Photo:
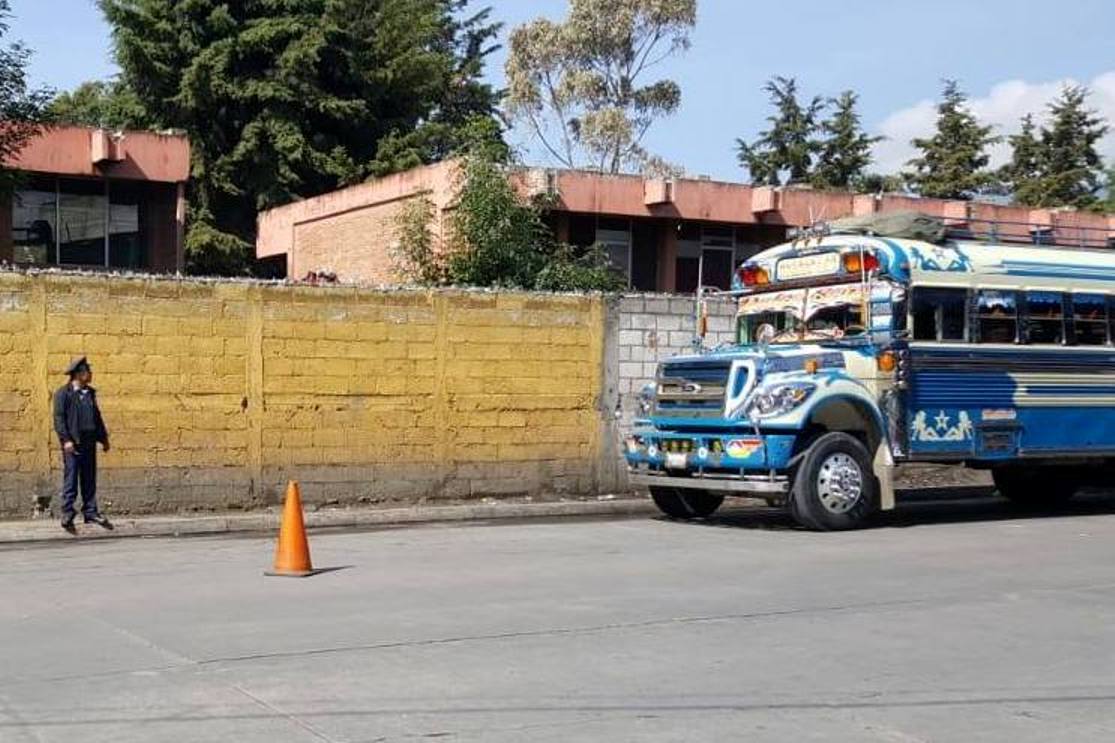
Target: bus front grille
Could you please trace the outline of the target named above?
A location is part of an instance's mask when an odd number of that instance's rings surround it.
[[[721,418],[724,413],[725,395],[731,370],[731,361],[714,360],[665,363],[660,367],[657,382],[656,415],[660,417],[695,418]]]

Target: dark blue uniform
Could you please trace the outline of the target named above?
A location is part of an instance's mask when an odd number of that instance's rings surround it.
[[[92,387],[79,388],[67,383],[55,393],[53,410],[54,428],[63,447],[69,442],[73,443],[73,451],[63,451],[64,477],[61,499],[63,522],[71,521],[75,514],[75,502],[80,489],[82,499],[82,512],[87,522],[100,517],[96,497],[97,468],[96,463],[96,443],[106,444],[108,433],[97,404],[96,393]]]

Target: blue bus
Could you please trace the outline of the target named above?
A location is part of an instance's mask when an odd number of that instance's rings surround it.
[[[1023,504],[1049,504],[1068,499],[1081,487],[1111,482],[1115,468],[1115,250],[950,239],[928,226],[913,237],[859,230],[810,235],[760,253],[738,269],[729,296],[738,308],[738,342],[666,360],[638,400],[639,418],[623,445],[631,482],[648,488],[661,512],[680,519],[713,514],[727,495],[757,497],[786,506],[800,524],[818,531],[862,527],[876,511],[894,508],[894,470],[905,463],[949,463],[990,470],[1000,494]]]

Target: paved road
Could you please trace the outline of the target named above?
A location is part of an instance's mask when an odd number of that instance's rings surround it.
[[[272,543],[258,539],[133,540],[0,550],[0,740],[5,741],[489,741],[958,741],[1102,741],[1115,739],[1115,500],[1088,501],[1068,515],[1026,520],[993,501],[908,505],[883,527],[841,535],[804,533],[770,512],[737,511],[701,525],[646,519],[428,528],[314,535],[312,544],[317,565],[345,568],[306,580],[263,578]]]

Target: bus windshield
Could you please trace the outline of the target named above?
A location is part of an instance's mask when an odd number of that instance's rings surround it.
[[[740,344],[756,343],[758,328],[766,323],[773,326],[776,331],[771,343],[780,344],[837,340],[866,334],[865,301],[866,294],[860,285],[840,285],[751,295],[741,298],[739,309],[738,340]]]
[[[762,324],[771,324],[777,332],[770,343],[777,344],[798,343],[812,341],[829,341],[861,335],[866,332],[861,306],[844,305],[819,310],[804,322],[797,317],[787,312],[767,312],[741,316],[739,320],[739,344],[750,344],[756,342],[757,330]]]

